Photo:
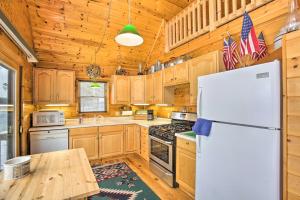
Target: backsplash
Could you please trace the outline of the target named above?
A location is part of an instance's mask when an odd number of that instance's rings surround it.
[[[185,107],[183,106],[160,106],[152,105],[150,106],[131,106],[131,107],[133,111],[141,109],[150,109],[154,110],[154,115],[160,117],[165,118],[169,118],[171,114],[171,112],[176,111],[181,111],[185,110],[188,112],[196,112],[196,107],[194,106]],[[65,118],[77,118],[82,114],[78,112],[78,106],[74,105],[68,106],[55,106],[51,107],[47,106],[36,105],[34,110],[48,109],[65,111],[64,112],[65,114]],[[120,110],[122,106],[123,105],[110,105],[109,108],[109,112],[105,113],[82,113],[83,118],[84,117],[92,117],[96,116],[101,115],[105,117],[118,116],[120,115]]]

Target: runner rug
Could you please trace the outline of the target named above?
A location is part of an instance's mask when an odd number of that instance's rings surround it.
[[[100,188],[100,193],[89,197],[88,200],[159,200],[159,198],[137,175],[125,162],[115,164],[102,166],[97,166],[91,167],[96,177],[98,184]]]

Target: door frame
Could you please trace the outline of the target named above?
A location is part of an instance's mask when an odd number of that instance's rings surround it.
[[[20,143],[20,134],[19,125],[20,117],[19,119],[20,113],[19,107],[20,109],[20,107],[18,99],[19,99],[19,87],[18,89],[20,77],[19,76],[19,68],[17,69],[13,67],[7,63],[0,59],[0,64],[12,71],[14,72],[14,82],[13,80],[14,86],[14,94],[15,92],[14,99],[14,111],[15,109],[14,124],[15,135],[14,142],[15,142],[14,147],[14,157],[19,156],[20,154],[20,147],[19,149]]]

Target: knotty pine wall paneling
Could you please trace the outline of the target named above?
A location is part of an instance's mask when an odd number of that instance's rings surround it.
[[[17,71],[17,76],[19,76],[20,72],[19,66],[22,66],[23,70],[22,75],[23,75],[22,90],[22,105],[23,113],[17,113],[21,115],[23,131],[19,139],[19,143],[21,144],[21,148],[18,148],[17,154],[24,155],[28,154],[27,147],[28,129],[30,126],[30,114],[34,109],[32,102],[32,65],[28,63],[26,57],[18,48],[7,36],[1,29],[0,31],[0,59],[12,67]],[[24,39],[30,47],[33,47],[32,35],[31,30],[31,25],[28,10],[26,6],[26,2],[22,0],[0,0],[0,9],[10,21],[16,29]],[[19,94],[18,94],[17,98],[21,98]]]

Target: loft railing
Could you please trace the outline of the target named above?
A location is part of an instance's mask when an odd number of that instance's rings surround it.
[[[213,30],[222,25],[242,15],[245,10],[250,11],[255,9],[274,0],[196,0],[167,22],[165,27],[166,47],[167,51],[171,49],[175,48],[201,35]]]

